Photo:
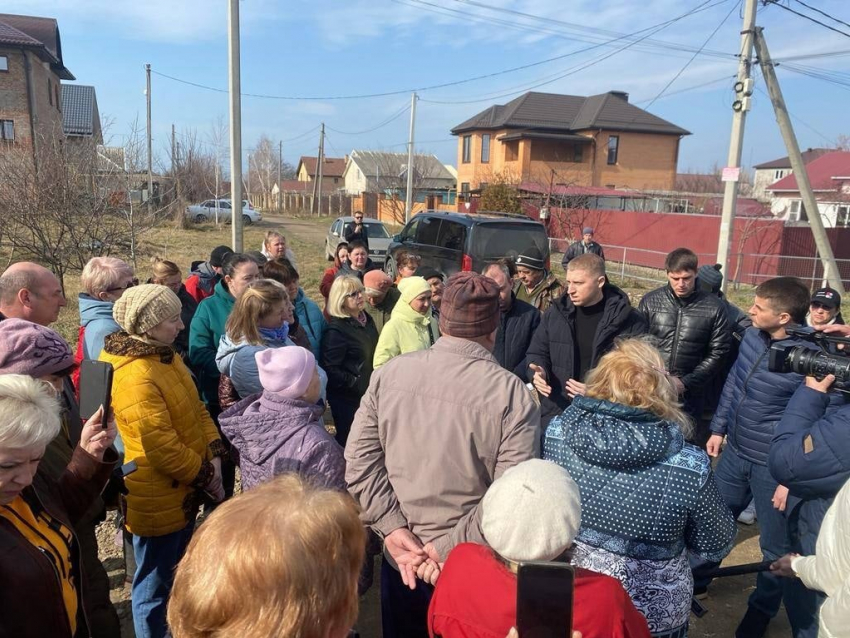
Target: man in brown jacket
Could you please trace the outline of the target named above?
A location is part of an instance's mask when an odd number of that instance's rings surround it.
[[[479,504],[490,484],[508,468],[539,455],[540,414],[535,398],[518,377],[501,368],[491,353],[499,320],[499,288],[491,279],[465,271],[450,277],[444,293],[440,321],[441,338],[430,349],[396,357],[375,372],[354,420],[345,453],[349,490],[361,506],[363,520],[384,539],[384,559],[382,567],[382,621],[384,638],[427,638],[426,614],[434,577],[453,546],[465,542],[485,543],[480,526]]]

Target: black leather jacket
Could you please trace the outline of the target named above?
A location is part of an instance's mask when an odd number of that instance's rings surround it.
[[[681,379],[687,390],[701,388],[721,370],[730,350],[730,335],[726,307],[718,297],[697,289],[687,298],[678,298],[668,284],[643,296],[638,308],[645,316],[649,324],[649,333],[664,358],[668,371]]]

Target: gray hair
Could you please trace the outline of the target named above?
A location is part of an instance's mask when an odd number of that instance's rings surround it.
[[[39,278],[37,274],[30,270],[24,269],[20,269],[12,272],[7,272],[0,276],[0,303],[7,305],[14,304],[19,291],[23,289],[32,290],[38,287],[39,282]]]
[[[495,268],[501,271],[504,275],[506,279],[509,283],[512,281],[512,277],[508,268],[506,265],[496,262],[494,262],[487,265],[482,271],[481,275],[487,276],[487,273],[490,269]]]
[[[45,447],[59,434],[61,425],[61,408],[55,392],[48,383],[23,375],[9,374],[0,376],[0,433],[0,449],[18,449],[34,447]]]

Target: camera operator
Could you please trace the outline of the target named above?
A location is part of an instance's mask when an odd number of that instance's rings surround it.
[[[850,476],[850,405],[846,401],[836,408],[831,400],[835,393],[830,392],[836,376],[829,374],[821,380],[809,375],[791,398],[783,415],[775,430],[769,453],[768,464],[771,475],[780,483],[789,489],[787,508],[789,527],[794,552],[803,555],[815,555],[817,537],[826,512],[838,492]],[[821,328],[825,334],[850,337],[850,325],[829,325]],[[818,595],[818,604],[822,603],[825,597]]]

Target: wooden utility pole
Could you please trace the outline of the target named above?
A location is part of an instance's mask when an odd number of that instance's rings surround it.
[[[819,254],[823,263],[824,277],[840,295],[844,295],[843,284],[827,234],[823,224],[818,203],[813,191],[787,109],[763,33],[763,29],[759,27],[755,29],[755,47],[758,55],[758,59],[774,109],[776,119],[786,147],[792,168]]]
[[[153,206],[152,197],[153,192],[152,183],[152,136],[151,97],[151,64],[145,64],[146,76],[146,120],[147,154],[147,181],[148,185],[147,194],[148,205]]]
[[[240,49],[239,0],[229,0],[228,7],[228,33],[229,81],[230,145],[232,232],[232,248],[236,253],[241,253],[243,249],[242,192],[242,150],[241,127],[241,72]]]
[[[321,217],[321,208],[323,188],[323,173],[324,151],[324,146],[325,126],[323,122],[321,126],[319,153],[317,165],[318,197],[317,215]]]
[[[724,175],[725,185],[716,261],[722,265],[724,276],[720,288],[725,292],[729,279],[729,255],[739,187],[739,179],[746,115],[750,107],[750,99],[749,95],[752,91],[750,75],[752,63],[753,37],[757,10],[757,0],[746,0],[743,16],[743,27],[741,33],[741,46],[737,80],[735,87],[737,96],[733,108],[733,118],[730,145],[726,166],[729,170],[729,175]]]

